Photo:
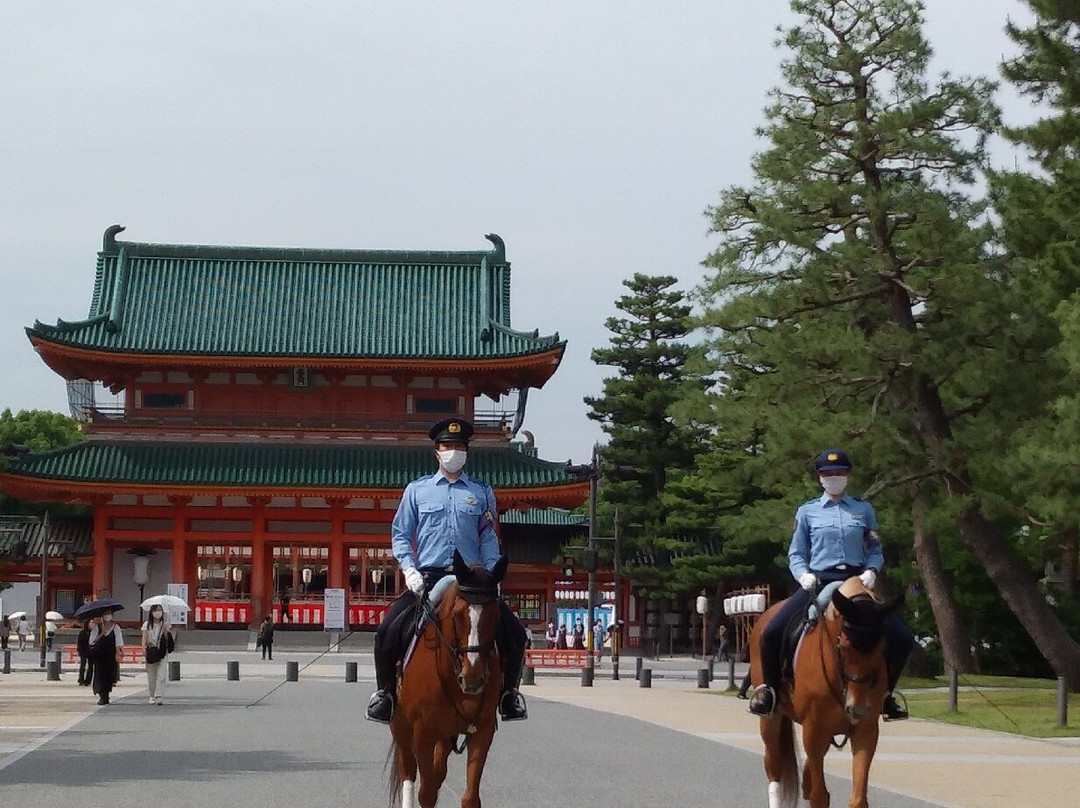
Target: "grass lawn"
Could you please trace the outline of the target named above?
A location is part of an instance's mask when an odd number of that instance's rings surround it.
[[[949,696],[947,691],[929,691],[928,688],[948,688],[947,678],[923,679],[905,678],[900,681],[900,689],[906,695],[911,716],[961,725],[1037,737],[1080,737],[1080,694],[1070,694],[1068,704],[1068,727],[1057,728],[1056,681],[987,676],[960,676],[956,712],[948,712]]]

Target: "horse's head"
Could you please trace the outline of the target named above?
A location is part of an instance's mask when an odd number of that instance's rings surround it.
[[[851,578],[833,593],[827,621],[836,637],[836,660],[843,687],[844,710],[849,720],[856,723],[867,715],[875,701],[880,705],[884,692],[886,672],[884,654],[885,617],[897,608],[904,599],[901,595],[886,603],[877,600],[862,584],[858,578]]]
[[[456,592],[448,593],[440,606],[440,620],[445,635],[454,647],[457,679],[462,692],[468,695],[476,695],[482,692],[490,679],[490,664],[495,652],[495,636],[499,612],[498,603],[498,585],[506,571],[507,559],[502,557],[491,572],[481,567],[469,567],[455,551],[454,560],[454,573],[457,580]]]

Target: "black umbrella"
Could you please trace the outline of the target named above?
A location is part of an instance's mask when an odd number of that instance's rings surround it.
[[[82,605],[75,611],[74,616],[77,619],[88,619],[100,616],[106,613],[118,611],[124,608],[120,602],[114,599],[102,599]]]

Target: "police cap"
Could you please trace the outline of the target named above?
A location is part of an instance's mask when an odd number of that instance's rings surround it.
[[[827,471],[849,471],[854,467],[848,455],[844,451],[837,449],[826,449],[817,456],[814,462],[814,470],[818,472]]]
[[[429,431],[429,436],[435,443],[446,442],[460,442],[467,445],[474,431],[473,425],[469,421],[458,418],[447,418],[433,425]]]

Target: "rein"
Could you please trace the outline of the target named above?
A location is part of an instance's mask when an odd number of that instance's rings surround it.
[[[823,611],[820,618],[818,629],[819,633],[820,658],[822,675],[830,692],[842,710],[846,707],[846,695],[848,683],[860,683],[871,682],[879,674],[876,670],[863,675],[854,675],[847,672],[844,666],[841,642],[843,634],[843,622],[841,616],[841,629],[836,638],[836,642],[831,645],[832,655],[840,681],[838,686],[833,680],[826,667],[826,635],[828,628],[828,621]],[[847,743],[849,735],[845,733],[841,742],[837,743],[834,737],[830,739],[830,744],[837,749],[842,749]]]

